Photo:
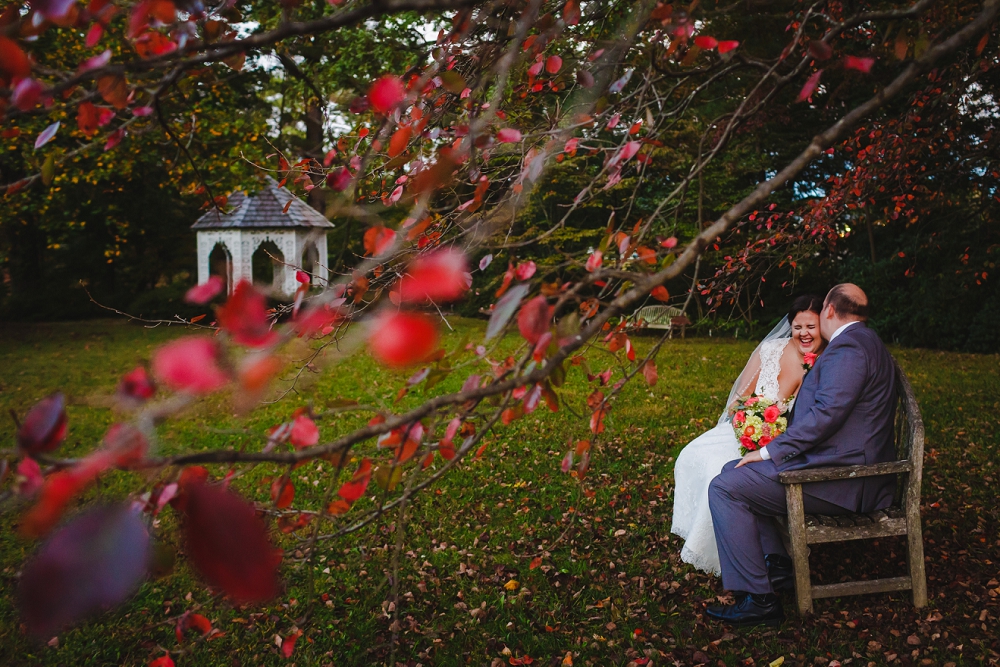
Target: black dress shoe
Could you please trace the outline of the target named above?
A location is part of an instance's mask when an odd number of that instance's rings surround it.
[[[760,625],[776,626],[783,622],[784,616],[781,604],[777,596],[773,594],[752,594],[740,592],[737,596],[737,602],[732,605],[711,605],[706,608],[706,612],[709,617],[735,627],[746,627]]]
[[[795,586],[793,565],[792,561],[789,557],[778,554],[766,554],[764,558],[767,569],[768,577],[775,592],[789,592],[793,591]]]

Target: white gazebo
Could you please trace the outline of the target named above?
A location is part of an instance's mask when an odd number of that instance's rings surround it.
[[[301,268],[312,275],[314,284],[325,284],[328,279],[326,232],[334,226],[321,214],[297,198],[268,175],[260,191],[252,195],[238,190],[229,197],[230,213],[222,213],[214,209],[204,214],[192,227],[197,233],[198,284],[206,283],[212,273],[224,275],[229,292],[242,279],[253,281],[255,264],[264,281],[270,281],[272,290],[290,296],[296,289],[295,269]]]

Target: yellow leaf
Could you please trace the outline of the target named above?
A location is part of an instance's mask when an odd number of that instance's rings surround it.
[[[513,591],[518,589],[520,585],[518,581],[513,579],[504,584],[504,588],[509,591]]]
[[[785,657],[781,656],[775,660],[770,663],[769,662],[769,667],[780,667],[784,662],[784,658]]]

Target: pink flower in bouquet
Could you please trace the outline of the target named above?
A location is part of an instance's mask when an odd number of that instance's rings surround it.
[[[757,403],[760,399],[756,396],[752,396],[745,401],[745,405],[748,407],[753,405]]]
[[[734,418],[734,422],[737,423],[741,423],[745,421],[745,412],[743,411],[739,411],[735,413]]]
[[[749,451],[756,450],[757,446],[749,436],[743,436],[740,440],[742,447]]]
[[[748,425],[743,431],[744,437],[750,438],[755,434],[756,430],[753,425]]]
[[[758,447],[764,447],[774,439],[768,435],[763,435],[760,439],[758,443]]]
[[[764,419],[767,423],[772,424],[777,420],[780,415],[780,409],[775,405],[771,405],[765,409],[763,415]]]

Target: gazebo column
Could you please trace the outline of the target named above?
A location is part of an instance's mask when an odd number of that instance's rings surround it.
[[[197,278],[198,284],[203,284],[207,282],[210,276],[210,255],[215,243],[214,240],[210,239],[207,234],[200,232],[197,235]]]
[[[243,280],[253,282],[252,258],[254,247],[250,233],[239,231],[237,232],[230,232],[233,237],[233,248],[232,252],[233,256],[233,281],[234,285]]]
[[[282,281],[275,280],[275,285],[279,287],[284,294],[290,296],[294,294],[298,286],[296,279],[296,269],[301,267],[301,258],[297,240],[297,233],[293,232],[283,232],[276,241],[284,256],[285,266],[276,266],[275,270],[282,269]]]

